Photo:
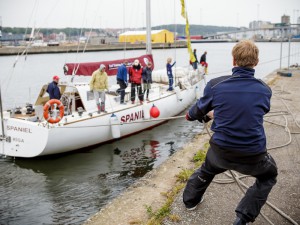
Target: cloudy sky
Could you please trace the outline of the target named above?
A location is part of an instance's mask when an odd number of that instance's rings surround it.
[[[67,27],[106,28],[144,27],[146,22],[145,15],[145,0],[0,0],[0,16],[3,27],[33,27],[40,28],[44,27],[61,28]],[[279,23],[280,19],[283,14],[290,15],[292,24],[297,22],[296,18],[300,16],[300,0],[208,0],[186,0],[186,5],[190,24],[194,24],[224,26],[243,26],[248,27],[250,21],[257,20],[269,21],[273,23]],[[179,23],[183,25],[184,21],[180,16],[180,0],[151,0],[151,20],[152,26]]]

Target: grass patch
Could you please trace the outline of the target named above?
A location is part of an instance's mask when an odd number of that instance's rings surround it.
[[[175,198],[180,191],[184,188],[189,177],[194,173],[195,169],[199,167],[204,161],[209,145],[208,143],[205,143],[204,147],[195,154],[192,161],[194,162],[194,167],[191,169],[183,169],[176,175],[175,175],[177,179],[176,182],[175,186],[173,187],[171,191],[162,193],[160,193],[166,197],[166,201],[163,206],[159,209],[155,211],[153,210],[151,206],[145,206],[146,208],[149,219],[146,223],[146,225],[160,225],[164,219],[168,218],[169,219],[174,222],[176,222],[180,221],[180,216],[171,214],[171,210],[170,208]]]

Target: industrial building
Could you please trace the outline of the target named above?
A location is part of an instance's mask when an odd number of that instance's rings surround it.
[[[119,35],[119,42],[139,43],[145,43],[146,41],[146,31],[128,31]],[[167,30],[163,29],[164,30],[152,30],[151,33],[151,39],[152,43],[174,43],[174,33],[171,32]]]

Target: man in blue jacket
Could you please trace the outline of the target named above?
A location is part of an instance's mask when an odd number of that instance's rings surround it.
[[[48,85],[47,90],[50,99],[56,99],[60,100],[61,96],[60,90],[58,86],[59,78],[58,76],[53,76],[53,81]]]
[[[117,91],[119,94],[120,92],[120,104],[126,105],[126,103],[124,101],[125,94],[125,90],[127,87],[128,83],[127,79],[128,75],[127,76],[128,72],[126,67],[128,62],[126,60],[122,65],[118,67],[117,76],[116,75],[117,80],[117,84],[118,83],[120,87]]]
[[[235,170],[243,174],[251,175],[256,178],[256,182],[247,191],[235,210],[237,217],[233,224],[236,225],[244,225],[249,222],[253,222],[259,214],[262,207],[265,203],[272,188],[276,183],[277,169],[274,159],[267,153],[266,146],[266,138],[263,125],[263,116],[270,111],[270,99],[272,94],[271,90],[263,81],[259,80],[254,77],[255,70],[253,69],[258,63],[258,56],[259,50],[252,41],[244,40],[235,45],[232,51],[234,69],[231,76],[224,76],[210,80],[204,90],[204,96],[198,100],[196,104],[192,106],[186,115],[186,119],[190,121],[197,120],[201,122],[206,122],[213,118],[214,119],[211,128],[214,133],[210,140],[210,147],[208,150],[205,161],[200,168],[195,171],[188,181],[183,194],[183,201],[187,209],[191,210],[195,209],[197,205],[203,201],[203,196],[207,188],[213,179],[215,175],[230,170]]]

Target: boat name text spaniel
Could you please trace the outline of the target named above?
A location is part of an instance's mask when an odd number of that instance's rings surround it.
[[[130,122],[144,118],[144,115],[143,110],[139,110],[141,111],[136,111],[138,112],[128,114],[121,117],[121,122]]]
[[[9,130],[21,132],[28,133],[32,133],[30,128],[23,127],[11,126],[7,126],[7,130]]]

